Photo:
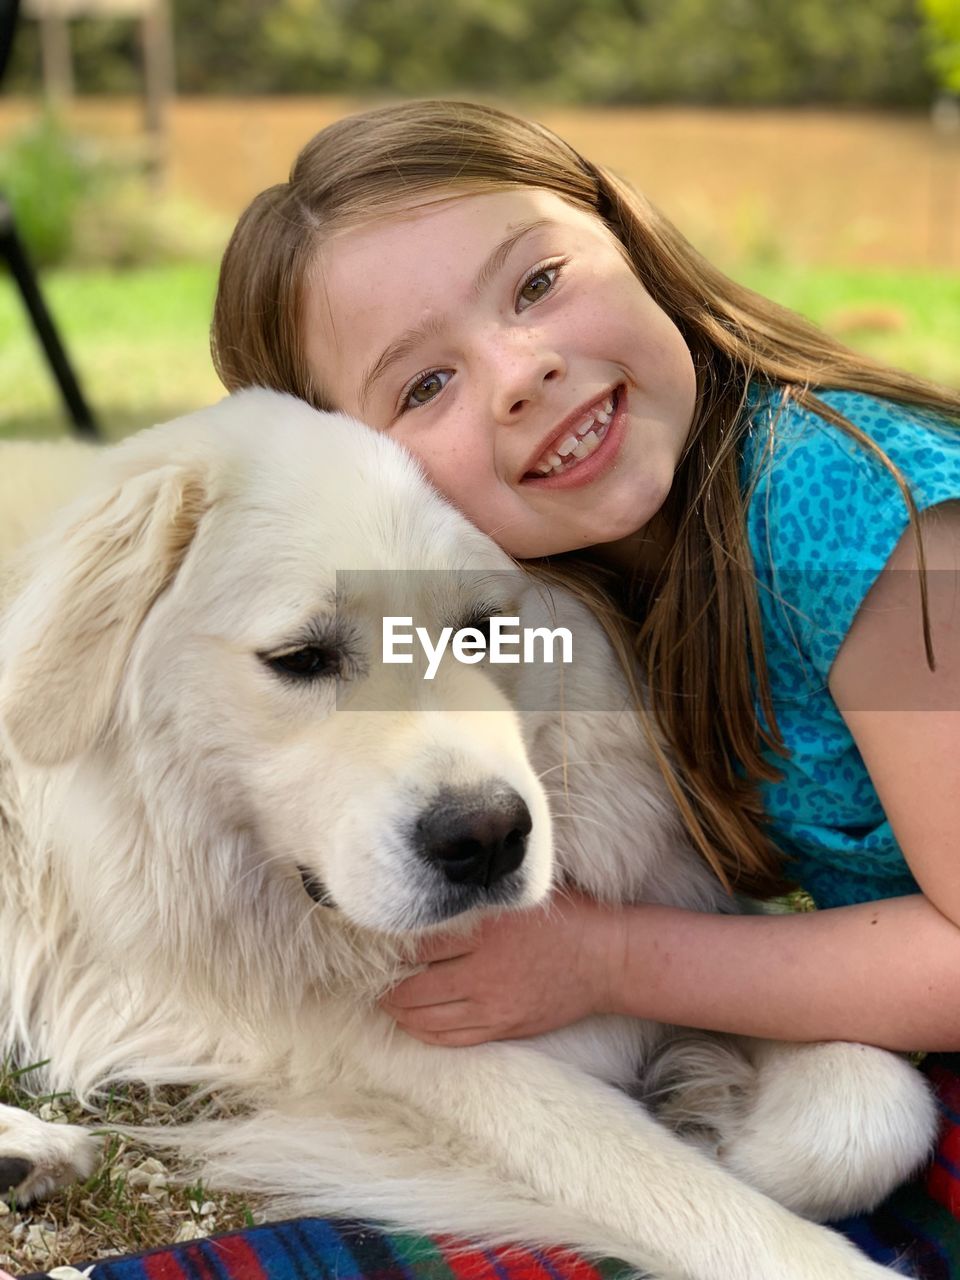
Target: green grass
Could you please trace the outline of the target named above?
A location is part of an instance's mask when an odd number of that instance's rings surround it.
[[[83,1262],[112,1253],[133,1252],[210,1234],[242,1229],[258,1220],[259,1208],[241,1196],[211,1191],[178,1167],[176,1160],[116,1131],[118,1126],[133,1126],[187,1120],[204,1110],[185,1089],[170,1087],[151,1091],[131,1085],[116,1089],[103,1099],[98,1116],[86,1114],[69,1093],[36,1095],[24,1087],[32,1072],[0,1060],[0,1102],[38,1113],[45,1121],[83,1124],[104,1137],[103,1154],[89,1178],[60,1191],[38,1204],[22,1207],[14,1201],[5,1212],[0,1205],[0,1266],[18,1274]]]
[[[58,271],[45,276],[42,287],[87,398],[110,439],[208,403],[224,394],[212,368],[208,347],[208,333],[216,281],[216,264],[186,264],[113,273],[104,271]],[[64,430],[64,418],[58,395],[16,290],[8,279],[0,280],[0,436],[53,436]]]
[[[847,345],[886,362],[955,387],[960,387],[960,274],[915,271],[827,269],[778,264],[757,264],[740,268],[735,274],[749,287],[800,312],[841,339]]]
[[[216,280],[215,264],[191,264],[114,273],[99,271],[59,271],[46,276],[42,285],[89,399],[111,438],[213,401],[222,394],[208,354],[208,331]],[[735,268],[735,274],[751,287],[805,314],[837,334],[847,344],[889,362],[955,386],[960,385],[960,275],[927,272],[847,270],[756,263]],[[63,430],[64,421],[58,398],[11,281],[0,278],[0,435],[51,436]]]

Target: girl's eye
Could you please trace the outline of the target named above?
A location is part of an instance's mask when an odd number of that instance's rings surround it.
[[[443,388],[451,375],[448,371],[435,370],[423,375],[418,375],[417,379],[406,387],[401,398],[401,408],[406,409],[425,404],[435,398]]]
[[[560,265],[555,265],[538,268],[526,278],[519,290],[518,299],[530,303],[537,302],[551,290],[560,271]]]

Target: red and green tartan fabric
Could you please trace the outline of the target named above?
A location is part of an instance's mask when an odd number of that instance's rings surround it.
[[[555,1249],[533,1250],[514,1246],[483,1250],[446,1237],[431,1238],[387,1233],[354,1221],[307,1218],[277,1223],[129,1257],[107,1259],[94,1265],[90,1280],[618,1280],[634,1274],[624,1263],[611,1260],[592,1264],[569,1252]]]
[[[513,1248],[480,1249],[446,1237],[427,1238],[386,1232],[358,1222],[309,1218],[266,1225],[133,1256],[94,1261],[91,1280],[617,1280],[632,1273],[624,1263],[611,1259],[593,1263],[565,1250]],[[914,1280],[960,1280],[960,1054],[929,1056],[923,1068],[936,1089],[943,1118],[941,1138],[932,1165],[916,1180],[899,1189],[873,1213],[833,1224],[875,1260]]]

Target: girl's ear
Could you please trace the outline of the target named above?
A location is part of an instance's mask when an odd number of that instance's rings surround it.
[[[174,577],[209,504],[206,478],[200,469],[167,464],[130,477],[106,494],[72,510],[73,518],[31,548],[32,572],[4,613],[0,627],[0,727],[13,751],[26,762],[41,766],[59,765],[81,754],[106,727],[132,641],[148,610]]]

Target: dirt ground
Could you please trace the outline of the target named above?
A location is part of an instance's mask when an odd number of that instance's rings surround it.
[[[960,132],[938,131],[926,116],[832,111],[548,108],[531,112],[593,160],[608,165],[645,192],[709,255],[787,257],[802,262],[960,269]],[[169,181],[174,190],[199,200],[232,219],[261,188],[285,179],[294,153],[319,127],[365,104],[325,98],[182,99],[172,104],[169,135]],[[120,138],[135,137],[141,125],[138,103],[84,99],[74,106],[71,119],[78,128]],[[0,103],[0,138],[37,111],[36,102]]]

